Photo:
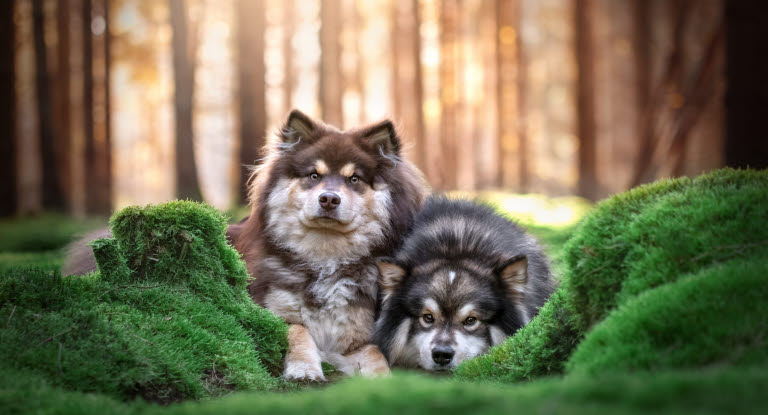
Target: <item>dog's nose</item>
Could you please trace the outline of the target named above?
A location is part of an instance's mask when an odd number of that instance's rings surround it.
[[[432,355],[433,361],[437,364],[442,366],[450,363],[454,355],[454,350],[450,346],[441,345],[435,346],[432,350]]]
[[[322,208],[328,211],[334,210],[341,203],[341,199],[337,194],[330,192],[324,192],[319,197],[319,203]]]

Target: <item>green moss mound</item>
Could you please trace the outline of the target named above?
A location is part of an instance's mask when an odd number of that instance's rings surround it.
[[[568,363],[568,372],[592,375],[600,373],[677,368],[694,368],[708,365],[727,366],[765,365],[768,361],[768,269],[768,250],[764,250],[762,258],[752,262],[736,260],[707,269],[669,284],[645,292],[627,301],[597,325],[577,348]]]
[[[100,272],[84,277],[62,277],[58,273],[41,269],[18,269],[0,275],[0,315],[9,316],[0,327],[0,355],[7,357],[0,364],[3,369],[25,371],[43,377],[54,387],[85,392],[96,392],[124,400],[140,397],[150,401],[167,402],[218,396],[237,390],[270,390],[282,386],[277,377],[287,343],[287,325],[270,312],[255,305],[245,291],[248,275],[238,253],[226,244],[225,233],[226,219],[211,207],[191,202],[172,202],[144,208],[130,207],[119,212],[109,221],[115,238],[95,241],[93,245]]]
[[[558,292],[533,321],[488,355],[466,362],[456,370],[457,377],[465,379],[515,381],[548,374],[562,373],[573,350],[597,323],[618,307],[645,291],[674,282],[686,275],[701,272],[722,262],[739,259],[749,262],[759,260],[768,245],[768,187],[768,171],[722,169],[693,179],[685,178],[666,180],[639,187],[601,202],[582,221],[564,248],[565,274]],[[661,321],[675,317],[667,315],[657,315]]]

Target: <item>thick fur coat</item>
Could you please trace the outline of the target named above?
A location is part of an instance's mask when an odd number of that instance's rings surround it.
[[[499,344],[533,318],[555,289],[548,261],[538,243],[518,225],[494,212],[490,207],[466,201],[434,197],[428,199],[423,209],[416,217],[412,231],[394,257],[381,260],[382,313],[376,324],[375,341],[392,365],[419,367],[429,370],[450,370],[466,359],[485,353],[491,346]]]
[[[265,160],[253,176],[250,189],[252,211],[247,220],[230,228],[227,234],[241,253],[254,280],[249,289],[254,300],[284,318],[291,325],[284,377],[291,379],[324,380],[319,362],[327,361],[344,372],[370,374],[388,372],[388,366],[376,347],[371,345],[378,292],[376,262],[378,257],[392,254],[410,227],[415,213],[420,209],[427,188],[420,172],[401,158],[401,143],[392,123],[387,121],[354,130],[342,131],[311,119],[298,111],[293,111],[274,143],[268,147]]]

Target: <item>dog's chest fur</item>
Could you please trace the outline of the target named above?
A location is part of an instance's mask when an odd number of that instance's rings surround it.
[[[266,290],[262,304],[284,319],[290,324],[302,324],[308,329],[321,352],[345,354],[369,342],[372,337],[375,305],[377,290],[376,280],[378,274],[373,260],[365,260],[350,264],[305,267],[300,265],[286,265],[276,257],[266,257],[263,262],[263,269],[273,276],[272,282]]]

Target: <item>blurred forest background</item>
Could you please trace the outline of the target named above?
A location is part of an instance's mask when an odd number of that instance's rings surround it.
[[[54,210],[81,216],[107,213],[122,206],[183,198],[204,200],[224,210],[243,202],[244,166],[256,163],[265,136],[274,133],[292,107],[343,128],[392,117],[407,143],[407,154],[424,172],[435,189],[472,191],[490,189],[553,195],[577,194],[593,200],[660,177],[696,174],[722,165],[764,167],[768,161],[768,137],[764,134],[768,103],[768,25],[765,1],[707,0],[122,0],[6,0],[0,3],[0,126],[5,131],[0,150],[0,214],[4,216]]]

